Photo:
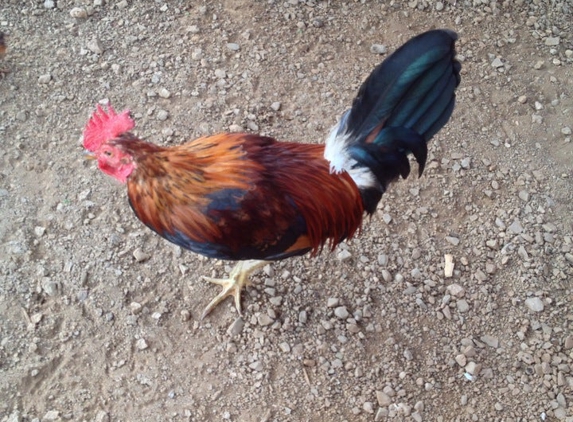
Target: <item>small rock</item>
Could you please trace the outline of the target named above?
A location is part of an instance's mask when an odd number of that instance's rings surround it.
[[[140,313],[142,309],[142,305],[140,303],[136,302],[131,302],[129,306],[131,312],[135,315],[136,315]]]
[[[108,413],[102,410],[99,410],[94,419],[94,422],[109,422],[110,420],[110,418]]]
[[[469,305],[467,301],[463,299],[459,300],[456,303],[457,308],[460,313],[464,313],[468,311],[469,309]]]
[[[227,43],[227,48],[232,51],[238,51],[240,48],[239,44],[235,43]]]
[[[43,416],[42,421],[55,421],[59,419],[59,413],[61,412],[54,410],[50,410]]]
[[[120,0],[116,5],[118,9],[122,10],[128,7],[128,3],[127,0]]]
[[[499,342],[498,338],[493,336],[487,335],[483,335],[480,339],[482,342],[493,348],[498,348],[499,344]]]
[[[558,37],[547,37],[545,40],[545,45],[548,46],[556,46],[560,44],[560,38]]]
[[[193,60],[198,61],[202,59],[203,57],[203,53],[201,48],[195,48],[191,54],[192,61]]]
[[[266,326],[270,325],[274,322],[272,318],[265,314],[259,314],[259,315],[257,318],[258,323],[262,326]]]
[[[245,324],[244,320],[240,317],[236,319],[235,319],[232,324],[228,327],[227,332],[229,336],[233,337],[240,334],[241,333],[243,329]]]
[[[146,253],[140,248],[136,248],[133,253],[133,256],[137,262],[143,262],[150,258],[150,255]]]
[[[468,373],[475,376],[478,375],[481,370],[482,367],[481,364],[476,364],[475,362],[471,361],[469,362],[468,362],[464,369]]]
[[[159,89],[158,95],[163,98],[167,99],[170,98],[171,94],[166,88],[163,87]]]
[[[526,202],[529,200],[529,193],[525,190],[521,190],[518,195],[520,199]]]
[[[447,289],[448,289],[451,295],[458,297],[463,297],[465,294],[465,289],[460,285],[456,283],[449,285]]]
[[[41,282],[41,287],[42,289],[47,295],[52,297],[57,295],[58,293],[59,287],[59,283],[50,279],[49,277],[44,277]]]
[[[99,55],[103,53],[104,50],[101,42],[98,38],[94,38],[87,43],[87,48],[94,53]]]
[[[525,304],[531,311],[536,312],[542,312],[544,309],[544,305],[542,301],[539,297],[533,297],[525,300]]]
[[[332,308],[338,306],[339,302],[340,302],[338,298],[329,298],[327,301],[327,307]]]
[[[278,345],[283,352],[288,353],[292,350],[291,349],[288,343],[284,342],[283,342]]]
[[[500,58],[496,58],[491,62],[492,67],[499,68],[504,66],[504,64]]]
[[[339,259],[341,261],[345,261],[351,258],[352,258],[352,254],[347,250],[345,249],[341,249],[337,254],[337,259]]]
[[[46,9],[51,9],[55,7],[55,4],[53,0],[45,0],[43,4]]]
[[[270,107],[274,111],[279,111],[281,107],[281,102],[273,102]]]
[[[88,15],[86,9],[82,7],[75,7],[71,9],[70,12],[71,17],[78,19],[83,19],[87,18]]]
[[[457,246],[460,242],[459,238],[451,236],[446,236],[445,238],[447,242],[453,245],[453,246]]]
[[[515,234],[519,234],[523,231],[523,227],[522,226],[518,220],[514,220],[513,222],[508,228],[511,232]]]
[[[392,402],[391,398],[384,392],[380,391],[376,391],[376,396],[378,403],[380,407],[385,407],[389,406]]]
[[[564,342],[564,346],[563,346],[565,350],[568,350],[573,349],[573,335],[569,335],[565,340]]]
[[[226,71],[222,69],[216,69],[214,72],[215,77],[219,78],[217,79],[222,79],[226,78]]]
[[[51,74],[45,74],[38,77],[38,83],[42,84],[46,84],[50,82],[51,80]]]
[[[148,348],[148,345],[145,339],[141,338],[136,341],[136,348],[139,350],[144,350]]]
[[[349,313],[346,307],[344,306],[339,306],[341,307],[337,307],[334,312],[335,316],[340,319],[344,319],[348,318],[349,314]]]
[[[370,402],[366,402],[363,404],[363,408],[365,412],[372,414],[374,413],[373,404]]]
[[[370,52],[375,54],[379,54],[381,55],[386,53],[387,52],[387,48],[385,45],[381,44],[372,44],[370,48]]]
[[[167,120],[169,116],[169,112],[168,111],[163,109],[159,109],[156,116],[158,120],[163,121]]]
[[[456,364],[457,362],[460,367],[465,367],[467,363],[467,359],[465,355],[464,354],[460,354],[455,357]]]
[[[229,127],[229,131],[233,133],[243,132],[244,130],[245,129],[241,126],[237,124],[231,124]]]

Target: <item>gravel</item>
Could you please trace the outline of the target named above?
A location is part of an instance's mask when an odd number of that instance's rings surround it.
[[[8,53],[0,66],[10,71],[0,79],[0,208],[0,221],[1,421],[79,420],[96,421],[215,420],[324,421],[568,420],[573,417],[573,311],[571,306],[573,266],[571,132],[573,42],[570,5],[565,1],[505,2],[329,2],[293,0],[264,2],[104,1],[20,1],[3,2],[0,29],[10,35]],[[220,131],[251,131],[285,140],[320,143],[355,96],[359,83],[383,58],[416,33],[430,27],[450,27],[459,32],[458,55],[464,70],[452,121],[430,142],[425,175],[402,180],[389,187],[372,218],[366,218],[360,235],[344,243],[333,252],[270,263],[243,292],[241,317],[228,299],[201,322],[197,316],[219,289],[199,277],[228,274],[229,263],[202,258],[166,243],[134,219],[124,189],[95,169],[94,162],[86,162],[77,140],[96,102],[130,110],[137,122],[136,134],[160,145],[172,145]]]

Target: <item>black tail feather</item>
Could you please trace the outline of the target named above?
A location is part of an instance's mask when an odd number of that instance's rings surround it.
[[[350,155],[360,166],[368,167],[379,183],[380,196],[373,194],[371,185],[359,186],[362,190],[365,207],[368,212],[373,212],[382,194],[390,183],[399,177],[406,178],[410,172],[408,154],[412,152],[419,166],[419,176],[423,172],[427,157],[427,143],[449,120],[455,106],[455,90],[460,82],[461,65],[455,58],[455,42],[458,36],[450,30],[433,30],[414,37],[397,50],[375,69],[362,85],[350,111],[344,116],[338,127],[337,136],[343,136]]]

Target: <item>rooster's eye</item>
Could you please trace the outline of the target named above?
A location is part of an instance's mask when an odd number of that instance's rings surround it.
[[[104,154],[109,157],[113,155],[112,154],[111,151],[104,151]]]

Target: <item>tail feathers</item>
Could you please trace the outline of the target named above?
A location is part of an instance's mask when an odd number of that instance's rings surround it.
[[[349,149],[350,155],[357,165],[369,168],[378,182],[378,186],[360,186],[365,210],[370,214],[374,212],[381,197],[390,183],[399,177],[406,178],[410,175],[410,163],[407,155],[411,151],[418,163],[419,175],[423,173],[427,157],[427,145],[425,139],[413,130],[403,127],[382,129],[373,143],[354,144]],[[372,189],[379,192],[378,197],[372,193]]]
[[[457,35],[449,30],[433,30],[414,37],[397,50],[375,69],[362,85],[354,101],[345,126],[340,129],[349,134],[358,143],[367,141],[369,135],[381,125],[388,126],[400,126],[413,127],[406,122],[413,119],[409,114],[421,107],[423,111],[418,111],[418,119],[431,120],[433,116],[441,115],[440,104],[434,103],[443,91],[451,98],[455,88],[459,83],[459,63],[454,61],[455,52],[454,45]],[[447,83],[449,90],[444,88]],[[453,82],[448,84],[452,77]],[[427,113],[431,106],[431,112]]]
[[[386,189],[389,183],[401,176],[406,179],[410,172],[408,154],[412,153],[419,165],[419,176],[423,171],[427,157],[427,143],[449,120],[455,104],[455,89],[459,85],[461,65],[455,59],[455,42],[458,36],[450,30],[432,30],[412,38],[379,65],[363,83],[350,110],[346,112],[327,140],[325,158],[331,162],[331,170],[360,174],[360,179],[353,177],[362,193],[367,211],[373,212],[381,195]],[[364,167],[369,169],[373,178],[364,177]],[[372,194],[371,189],[378,189],[381,193],[377,195]]]

